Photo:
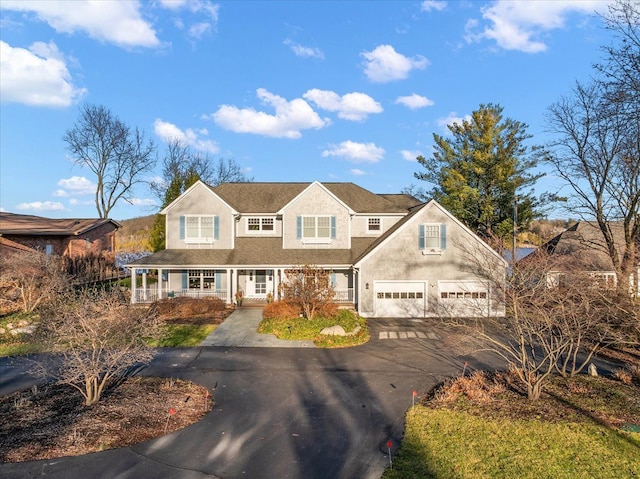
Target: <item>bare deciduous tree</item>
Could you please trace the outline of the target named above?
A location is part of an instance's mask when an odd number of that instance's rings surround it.
[[[208,154],[194,151],[178,139],[168,142],[166,155],[163,160],[162,180],[151,182],[149,186],[154,194],[158,199],[163,208],[167,206],[197,181],[200,180],[213,187],[226,182],[244,182],[254,180],[247,177],[241,167],[232,159],[225,160],[221,158],[217,162]],[[165,248],[166,229],[164,215],[157,214],[155,219],[149,242],[152,248],[156,252]]]
[[[4,309],[20,309],[24,312],[29,313],[53,298],[58,294],[64,293],[69,287],[69,279],[65,272],[59,257],[38,252],[21,251],[0,256],[0,301]]]
[[[153,141],[146,142],[142,130],[132,129],[118,118],[106,106],[87,104],[80,107],[80,115],[74,126],[65,132],[63,139],[67,145],[67,149],[76,164],[89,168],[96,176],[95,204],[100,218],[107,218],[110,212],[119,200],[131,201],[134,186],[144,181],[142,174],[154,168],[156,161]]]
[[[330,280],[330,272],[320,267],[313,265],[305,265],[286,270],[286,281],[281,285],[283,295],[286,301],[298,304],[303,312],[304,317],[310,320],[314,318],[318,311],[333,301],[335,292]]]
[[[87,406],[99,401],[105,388],[124,375],[131,367],[149,362],[154,352],[144,342],[149,338],[159,337],[160,324],[155,310],[132,307],[118,291],[84,291],[77,295],[64,295],[42,312],[36,335],[37,339],[50,350],[60,354],[59,360],[37,362],[39,372],[47,377],[51,377],[60,383],[71,385],[81,393]]]
[[[511,272],[506,281],[495,273],[496,269],[476,251],[467,250],[465,254],[465,262],[474,274],[484,277],[494,291],[502,291],[505,303],[506,318],[485,318],[470,326],[487,342],[487,348],[503,358],[521,381],[530,400],[538,399],[549,376],[557,372],[564,375],[574,375],[583,370],[598,352],[613,346],[637,345],[640,338],[640,315],[637,305],[627,296],[624,301],[617,297],[607,284],[599,284],[592,275],[585,273],[572,274],[558,273],[567,269],[560,264],[564,258],[556,258],[540,250],[519,263]]]
[[[603,49],[606,55],[604,63],[596,66],[597,78],[590,84],[577,83],[571,94],[562,98],[548,109],[548,123],[555,139],[550,146],[554,153],[549,159],[556,172],[570,187],[573,193],[568,204],[569,211],[586,220],[595,220],[605,240],[607,252],[618,278],[618,293],[629,292],[629,282],[637,261],[636,245],[640,242],[640,10],[637,3],[629,0],[619,0],[611,6],[608,14],[604,16],[605,24],[616,36],[616,43]],[[612,229],[612,222],[621,223],[623,230],[622,239],[617,238]]]

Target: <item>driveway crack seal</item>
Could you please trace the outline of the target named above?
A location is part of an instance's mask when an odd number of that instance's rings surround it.
[[[209,473],[205,471],[200,469],[190,468],[180,466],[159,460],[155,458],[146,455],[141,452],[134,449],[137,446],[131,446],[127,448],[133,453],[139,457],[144,458],[148,460],[171,468],[175,470],[187,471],[194,472],[198,472],[203,474],[214,479],[223,479],[218,476]]]

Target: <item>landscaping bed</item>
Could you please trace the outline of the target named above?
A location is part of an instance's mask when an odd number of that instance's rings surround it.
[[[84,406],[81,394],[69,386],[57,385],[35,386],[31,389],[0,397],[0,462],[17,462],[83,454],[140,443],[185,427],[200,420],[212,408],[212,399],[206,388],[186,381],[172,379],[135,377],[127,379],[116,388],[107,392],[101,401],[92,406]]]
[[[264,308],[264,318],[258,329],[258,333],[275,334],[279,339],[292,340],[312,340],[317,347],[333,348],[354,346],[365,343],[371,338],[364,318],[359,317],[355,312],[346,309],[334,311],[330,314],[318,315],[311,320],[299,316],[297,310],[290,310],[278,303],[273,303]],[[322,330],[336,325],[341,326],[347,335],[342,336],[321,334]]]

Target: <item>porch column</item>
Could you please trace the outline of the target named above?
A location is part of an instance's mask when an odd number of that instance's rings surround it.
[[[137,302],[136,299],[136,282],[137,280],[136,275],[136,271],[135,267],[131,269],[131,303],[134,304]]]
[[[162,299],[163,284],[162,279],[163,270],[159,268],[157,269],[158,287],[158,293],[157,298],[158,300]]]
[[[280,267],[277,271],[277,287],[276,285],[277,291],[276,290],[277,299],[280,300],[281,298],[281,293],[282,275],[282,271],[283,271]]]
[[[142,277],[143,298],[145,302],[148,300],[147,281],[147,270],[143,270]]]
[[[229,304],[232,302],[232,295],[231,291],[232,285],[232,271],[230,268],[226,268],[226,275],[227,281],[226,279],[227,284],[226,293],[226,303]]]

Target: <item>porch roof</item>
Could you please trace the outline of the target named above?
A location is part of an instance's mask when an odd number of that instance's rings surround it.
[[[351,249],[331,249],[327,248],[307,249],[282,249],[282,238],[235,238],[235,249],[167,249],[141,259],[127,265],[126,267],[151,269],[160,268],[195,268],[216,267],[285,266],[311,264],[319,265],[346,266],[351,266],[376,238],[370,238],[356,237],[351,240],[352,245]]]

